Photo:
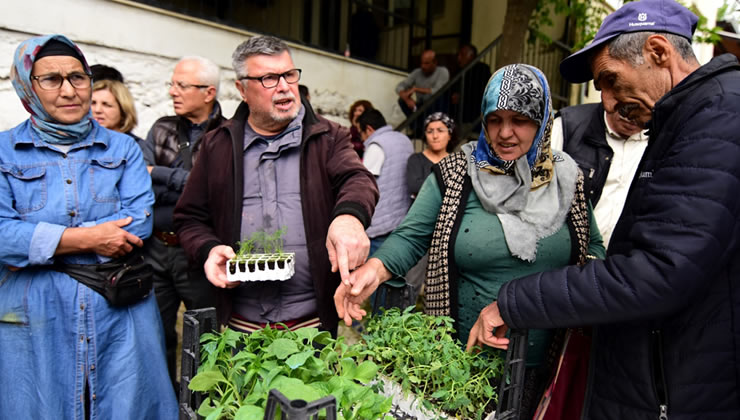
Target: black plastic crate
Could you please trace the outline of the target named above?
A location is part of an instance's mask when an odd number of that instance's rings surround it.
[[[303,400],[290,400],[281,393],[275,389],[271,389],[269,394],[266,406],[264,420],[274,420],[278,407],[280,407],[281,416],[281,420],[318,420],[320,412],[325,409],[326,420],[336,420],[336,400],[334,396],[328,396],[309,403]]]
[[[179,399],[179,420],[198,420],[202,418],[198,415],[197,411],[205,397],[202,393],[191,391],[188,386],[192,378],[196,375],[200,362],[200,337],[205,332],[219,331],[214,307],[195,310],[185,311],[183,319],[183,340],[181,358],[180,392]],[[273,389],[270,392],[266,407],[264,420],[274,420],[277,407],[281,407],[281,420],[310,420],[317,419],[320,412],[325,409],[326,415],[326,420],[336,420],[336,400],[332,395],[309,403],[302,400],[289,400],[278,391]]]
[[[510,342],[507,352],[504,370],[499,387],[499,399],[494,420],[517,420],[521,418],[521,405],[524,388],[526,360],[528,345],[528,330],[524,329],[512,329],[509,336]]]
[[[218,331],[218,327],[215,308],[206,308],[202,309],[185,311],[183,318],[183,337],[181,359],[180,391],[179,400],[179,420],[198,420],[197,410],[205,397],[200,393],[191,391],[188,386],[192,378],[196,375],[200,362],[200,338],[203,333],[214,331]]]
[[[398,308],[403,310],[410,306],[416,305],[416,297],[412,292],[412,288],[403,277],[394,277],[380,285],[375,293],[375,297],[373,301],[373,313],[377,313],[381,307],[385,309]]]
[[[191,391],[188,387],[191,379],[196,375],[200,361],[200,336],[204,333],[218,330],[215,308],[185,311],[183,322],[183,337],[179,404],[180,420],[197,420],[202,418],[195,413],[205,397],[200,393]],[[526,329],[519,330],[513,329],[510,334],[510,342],[504,370],[499,388],[499,401],[495,416],[495,420],[510,420],[519,419],[521,415],[521,402],[524,386],[528,333]],[[332,395],[310,403],[302,400],[289,400],[274,388],[270,393],[265,412],[264,420],[274,420],[277,406],[281,407],[282,419],[299,420],[308,420],[317,419],[321,410],[326,410],[326,420],[336,420],[336,401]],[[394,287],[388,290],[397,297],[403,298],[402,288]]]

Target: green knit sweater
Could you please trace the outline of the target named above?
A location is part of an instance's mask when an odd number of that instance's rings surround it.
[[[539,241],[536,260],[530,263],[511,256],[506,244],[499,218],[483,208],[474,191],[470,192],[454,247],[454,259],[459,272],[458,295],[458,331],[460,339],[464,344],[467,340],[469,333],[481,310],[496,299],[500,287],[509,280],[568,265],[571,252],[571,238],[566,224],[554,234]],[[373,256],[380,259],[388,270],[397,275],[404,275],[428,249],[441,203],[442,198],[435,176],[428,176],[407,216]],[[539,365],[543,360],[550,333],[544,330],[529,330],[528,366]],[[602,240],[591,211],[589,254],[602,259],[606,255]]]

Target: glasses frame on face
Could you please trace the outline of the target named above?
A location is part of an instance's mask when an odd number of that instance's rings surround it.
[[[187,83],[183,82],[174,82],[168,81],[164,83],[166,84],[165,85],[168,89],[173,87],[179,91],[184,91],[192,87],[194,87],[200,89],[204,89],[210,87],[210,85],[192,84]]]
[[[91,74],[83,72],[73,72],[63,76],[58,73],[50,73],[37,76],[32,75],[31,79],[36,81],[40,88],[44,90],[51,91],[60,89],[63,85],[64,81],[68,81],[73,88],[78,89],[91,88]],[[80,77],[74,81],[73,81],[72,77]],[[53,82],[53,86],[48,84]]]
[[[259,80],[264,88],[267,89],[275,88],[279,83],[281,78],[285,79],[286,83],[290,84],[294,84],[299,82],[301,77],[302,69],[295,68],[279,74],[275,73],[268,73],[262,76],[252,77],[254,76],[248,76],[240,77],[239,80]],[[297,72],[297,76],[292,75],[293,72]],[[289,80],[289,76],[291,79],[295,76],[295,80]],[[274,77],[274,80],[270,79],[270,78]]]

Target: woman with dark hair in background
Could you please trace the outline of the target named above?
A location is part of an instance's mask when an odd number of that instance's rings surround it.
[[[407,181],[407,188],[412,201],[415,199],[422,185],[431,172],[434,165],[453,151],[457,143],[455,135],[455,123],[448,115],[442,112],[436,112],[427,116],[424,122],[424,142],[427,147],[421,152],[411,155],[408,160],[406,169]],[[407,282],[411,287],[411,292],[415,297],[419,294],[425,279],[428,260],[428,252],[407,272],[405,277]]]
[[[432,166],[452,152],[457,144],[455,136],[455,123],[448,115],[442,112],[436,112],[427,116],[424,122],[424,142],[427,147],[421,153],[416,153],[409,157],[407,165],[407,179],[408,191],[413,201],[415,199],[424,181],[431,172]]]
[[[350,130],[351,140],[355,150],[362,159],[364,150],[363,140],[360,138],[359,127],[357,124],[357,119],[361,114],[367,110],[374,109],[373,105],[368,100],[358,100],[351,105],[349,109],[348,118],[351,124]]]

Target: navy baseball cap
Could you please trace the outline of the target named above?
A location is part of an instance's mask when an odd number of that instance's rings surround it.
[[[690,42],[697,25],[698,17],[685,7],[673,0],[642,0],[627,3],[605,18],[595,37],[589,45],[564,59],[560,64],[560,71],[563,77],[572,83],[581,83],[589,81],[593,78],[589,61],[590,53],[596,50],[614,38],[624,33],[648,31],[653,32],[665,32],[675,34],[687,38]]]

